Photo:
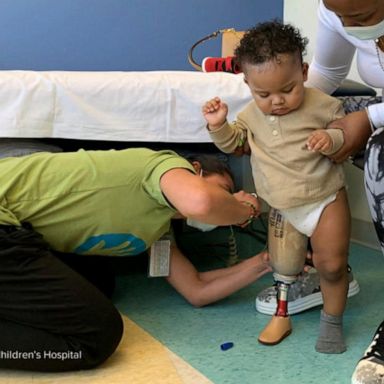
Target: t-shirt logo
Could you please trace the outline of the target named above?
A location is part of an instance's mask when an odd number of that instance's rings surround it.
[[[105,234],[94,236],[92,236],[81,245],[76,248],[74,252],[80,254],[104,255],[109,256],[121,256],[136,255],[145,251],[146,246],[144,241],[131,234],[120,233],[122,234]]]

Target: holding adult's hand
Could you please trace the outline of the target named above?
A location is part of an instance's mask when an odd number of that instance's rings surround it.
[[[340,150],[329,157],[334,161],[338,163],[345,161],[348,157],[353,155],[364,148],[372,132],[368,116],[366,110],[353,112],[340,119],[333,121],[326,128],[338,128],[343,130],[344,136],[344,143]]]

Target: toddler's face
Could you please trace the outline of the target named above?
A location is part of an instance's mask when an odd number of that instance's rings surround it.
[[[300,107],[304,97],[304,83],[307,79],[308,66],[306,63],[302,64],[299,59],[291,55],[286,54],[279,56],[279,61],[271,61],[261,64],[254,65],[250,64],[243,65],[244,73],[244,79],[251,91],[253,98],[260,109],[264,114],[273,115],[284,115]]]

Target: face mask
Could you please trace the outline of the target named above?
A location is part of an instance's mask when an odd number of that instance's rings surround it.
[[[361,40],[374,40],[384,35],[384,21],[383,19],[380,23],[373,25],[369,26],[349,27],[343,27],[346,32],[346,33]]]
[[[194,228],[198,229],[204,232],[213,230],[213,229],[217,228],[217,225],[209,224],[200,222],[196,220],[189,218],[187,218],[186,223],[190,226]]]

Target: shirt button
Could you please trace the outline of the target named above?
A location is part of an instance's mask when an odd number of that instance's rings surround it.
[[[270,118],[270,122],[271,120],[272,122],[276,120],[276,117],[274,116],[270,116],[269,120]]]
[[[277,130],[273,130],[272,133],[273,137],[274,136],[278,135],[278,131]]]

